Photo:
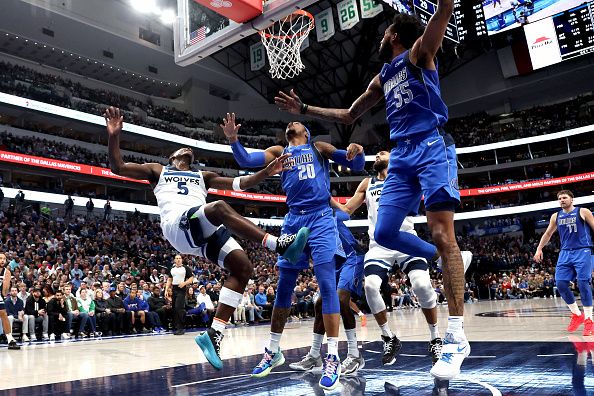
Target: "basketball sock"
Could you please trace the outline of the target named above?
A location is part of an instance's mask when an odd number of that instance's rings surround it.
[[[7,339],[8,343],[15,341],[11,333],[5,333],[5,335]]]
[[[270,234],[266,233],[262,241],[262,246],[263,246],[273,251],[275,251],[277,246],[277,237]]]
[[[345,331],[347,339],[348,346],[348,350],[347,354],[352,356],[359,357],[359,352],[357,344],[356,331],[356,329],[347,329]]]
[[[280,341],[282,334],[283,333],[278,333],[270,332],[269,348],[268,348],[272,353],[276,353],[279,351],[280,347]]]
[[[567,304],[568,306],[568,307],[573,314],[578,315],[578,316],[582,314],[576,302],[575,302],[571,304]]]
[[[389,326],[387,322],[384,324],[379,326],[383,335],[391,338],[395,336],[389,327]]]
[[[324,337],[324,334],[321,334],[313,333],[313,337],[312,344],[310,350],[309,355],[315,358],[317,358],[320,356],[320,352]]]
[[[328,354],[338,356],[338,337],[327,337],[328,345]]]
[[[448,333],[453,335],[455,340],[459,335],[460,335],[464,337],[464,332],[463,328],[464,318],[463,316],[449,316],[448,319],[448,326],[446,332],[446,336]]]
[[[585,317],[585,319],[590,319],[592,320],[593,307],[591,306],[587,306],[589,307],[584,306],[583,308]]]
[[[211,327],[212,329],[222,333],[225,330],[227,322],[215,317],[213,320]]]
[[[430,333],[430,340],[435,340],[433,339],[439,338],[439,333],[438,324],[436,323],[434,324],[428,324],[429,329]]]

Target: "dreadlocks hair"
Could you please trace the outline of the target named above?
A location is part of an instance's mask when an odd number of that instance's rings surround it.
[[[390,31],[397,34],[398,39],[401,45],[406,49],[410,49],[416,41],[422,34],[424,30],[422,25],[416,16],[410,15],[403,13],[398,13],[394,16],[392,24],[390,27]]]

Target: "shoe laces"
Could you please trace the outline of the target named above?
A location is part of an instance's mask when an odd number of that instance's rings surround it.
[[[354,356],[348,355],[346,359],[344,360],[342,364],[346,367],[350,365],[356,358]]]
[[[338,367],[339,361],[334,359],[326,359],[325,363],[324,372],[324,376],[331,377],[336,374]]]
[[[393,346],[392,339],[389,340],[384,342],[383,348],[384,350],[384,354],[386,354],[391,353]]]
[[[256,366],[262,368],[264,367],[272,361],[273,357],[273,355],[269,353],[265,350],[264,356],[263,357],[259,364]]]
[[[293,243],[296,238],[296,234],[282,234],[277,240],[277,246],[281,249],[285,249]]]
[[[451,362],[453,355],[452,353],[443,353],[440,358],[440,360],[445,362],[447,363],[451,363]]]
[[[430,347],[430,351],[433,355],[440,356],[442,348],[442,342],[438,342],[439,339],[435,339],[434,342],[431,343]]]
[[[220,348],[221,342],[223,338],[223,334],[219,332],[217,332],[214,337],[214,344],[217,355],[220,355]]]

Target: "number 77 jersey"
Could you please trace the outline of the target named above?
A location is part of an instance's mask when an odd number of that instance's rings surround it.
[[[287,197],[287,204],[290,210],[303,210],[305,211],[323,206],[328,206],[331,195],[330,190],[329,161],[323,157],[313,143],[308,144],[296,146],[288,146],[283,150],[283,154],[290,152],[291,156],[287,158],[283,164],[285,169],[281,174],[282,187]]]
[[[435,131],[446,123],[448,118],[448,109],[441,98],[438,71],[420,68],[411,63],[408,50],[393,59],[391,63],[384,65],[380,73],[380,81],[383,88],[386,104],[386,114],[390,129],[390,138],[393,142],[419,138]]]
[[[561,246],[561,250],[573,250],[592,247],[592,243],[590,227],[588,225],[581,217],[579,207],[575,207],[571,212],[567,213],[562,210],[558,211],[556,223],[560,238]]]

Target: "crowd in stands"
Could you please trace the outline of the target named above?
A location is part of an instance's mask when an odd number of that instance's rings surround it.
[[[104,90],[92,89],[66,79],[49,74],[41,73],[25,67],[0,61],[0,91],[94,114],[102,114],[107,106],[117,106],[124,110],[129,122],[165,131],[215,143],[227,143],[221,134],[212,133],[221,120],[195,116],[171,107],[155,105],[148,96],[146,101]],[[444,128],[453,135],[459,147],[473,146],[519,138],[547,134],[594,123],[594,95],[587,94],[558,104],[539,106],[509,114],[504,118],[484,112],[450,120]],[[240,132],[246,145],[255,148],[265,148],[277,143],[277,133],[284,131],[286,125],[282,122],[260,120],[243,122],[243,127]],[[373,127],[379,136],[387,138],[387,126],[384,124]],[[367,147],[369,152],[376,152],[380,149],[387,147],[386,143]],[[314,122],[313,129],[319,130],[320,126]]]

